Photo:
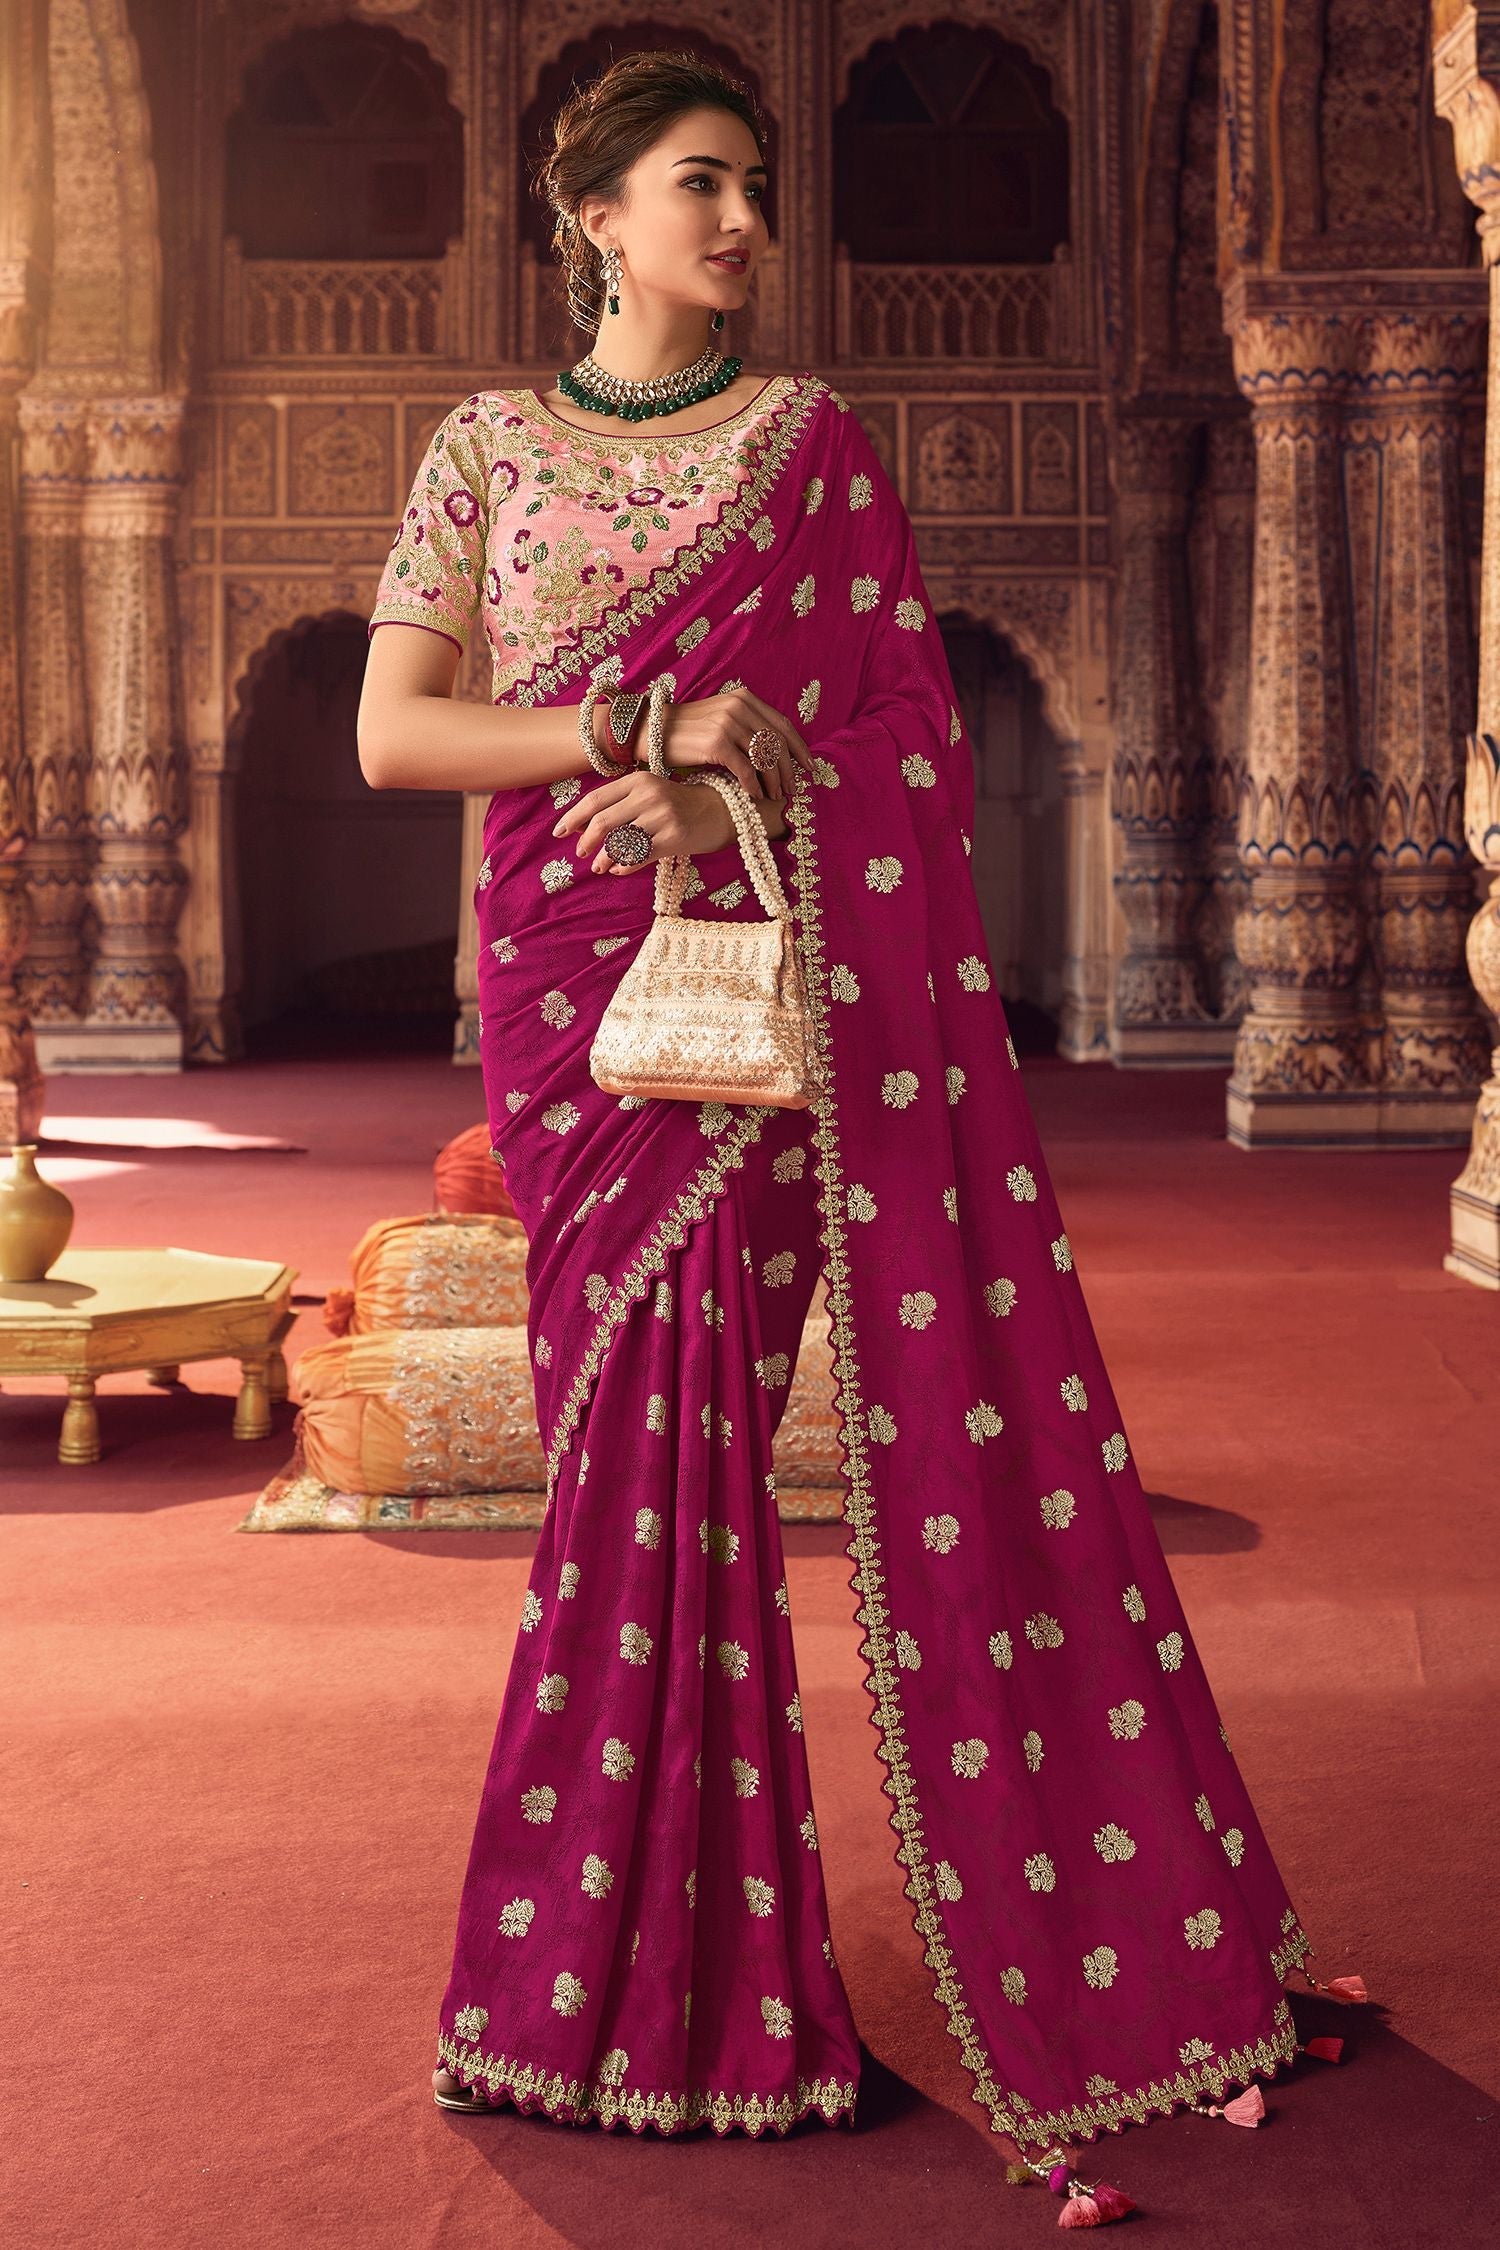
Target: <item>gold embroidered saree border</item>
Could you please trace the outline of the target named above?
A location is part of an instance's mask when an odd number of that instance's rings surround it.
[[[973,2098],[989,2109],[992,2131],[1016,2133],[1017,2119],[995,2080],[957,1977],[937,1905],[909,1761],[864,1434],[864,1414],[843,1217],[844,1196],[836,1082],[829,1029],[828,977],[823,944],[816,820],[810,792],[800,791],[789,810],[797,892],[795,920],[799,928],[815,1058],[821,1088],[812,1140],[820,1197],[836,1397],[847,1479],[846,1520],[853,1534],[856,1573],[851,1585],[861,1601],[855,1617],[865,1634],[858,1653],[869,1668],[863,1686],[874,1697],[879,1757],[887,1768],[886,1793],[894,1800],[889,1822],[901,1839],[895,1858],[908,1872],[903,1892],[915,1908],[915,1923],[953,2036],[975,2084]]]
[[[818,400],[829,390],[820,377],[791,377],[793,388],[768,427],[766,445],[739,498],[727,504],[720,517],[642,586],[632,590],[602,620],[550,663],[507,691],[504,701],[526,709],[547,699],[560,686],[607,653],[612,644],[680,592],[740,535],[763,503],[787,463]]]
[[[1257,2075],[1270,2078],[1293,2062],[1300,2048],[1288,2000],[1283,1996],[1273,2012],[1272,2035],[1182,2068],[1172,2076],[1123,2093],[1113,2092],[1076,2106],[1042,2115],[1026,2111],[1020,2137],[1030,2143],[1093,2139],[1104,2130],[1120,2131],[1130,2123],[1143,2124],[1207,2095],[1221,2106],[1232,2087],[1247,2087]]]
[[[605,1304],[556,1419],[546,1455],[547,1506],[555,1496],[557,1474],[614,1337],[632,1308],[664,1270],[669,1255],[678,1250],[724,1190],[731,1172],[739,1169],[773,1112],[767,1107],[748,1107],[728,1127],[713,1154],[654,1225]]]
[[[844,1218],[845,1201],[836,1080],[829,1029],[830,997],[822,925],[816,815],[809,791],[789,808],[797,892],[795,908],[822,1097],[815,1107],[816,1126],[812,1139],[820,1197],[837,1409],[847,1485],[845,1513],[856,1569],[850,1585],[860,1601],[855,1620],[866,1634],[858,1653],[869,1668],[863,1686],[873,1699],[879,1758],[888,1770],[884,1788],[894,1807],[887,1819],[900,1838],[894,1857],[906,1870],[905,1890],[949,2032],[973,2081],[972,2099],[988,2111],[991,2132],[1009,2134],[1021,2147],[1082,2138],[1162,2114],[1206,2091],[1221,2099],[1228,2086],[1291,2061],[1299,2047],[1286,1996],[1273,2009],[1272,2034],[1124,2093],[1112,2086],[1088,2102],[1042,2116],[1020,2095],[999,2085],[965,1998],[938,1905],[909,1758],[868,1455],[854,1309]],[[1269,1963],[1278,1980],[1311,1947],[1294,1920]]]
[[[510,2058],[463,2046],[444,2032],[438,2040],[438,2061],[460,2082],[471,2087],[481,2081],[497,2104],[507,2100],[520,2109],[540,2108],[549,2116],[580,2124],[592,2118],[608,2129],[623,2124],[639,2134],[649,2126],[664,2134],[682,2132],[707,2122],[719,2135],[738,2128],[757,2138],[768,2128],[783,2135],[802,2118],[815,2112],[831,2125],[846,2116],[852,2123],[858,2091],[855,2081],[797,2079],[795,2093],[779,2097],[694,2088],[679,2095],[617,2085],[597,2077],[571,2080]]]

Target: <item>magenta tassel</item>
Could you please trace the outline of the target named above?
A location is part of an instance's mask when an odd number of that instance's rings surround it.
[[[1090,2189],[1079,2189],[1071,2195],[1059,2215],[1059,2227],[1069,2228],[1098,2226],[1124,2217],[1137,2208],[1134,2202],[1110,2183],[1102,2182]]]

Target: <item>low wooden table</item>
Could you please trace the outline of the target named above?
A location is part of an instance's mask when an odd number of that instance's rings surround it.
[[[95,1389],[101,1374],[145,1370],[154,1385],[172,1386],[183,1362],[235,1357],[243,1370],[232,1427],[235,1439],[261,1439],[271,1432],[270,1402],[288,1395],[282,1341],[294,1317],[289,1298],[297,1270],[265,1261],[215,1256],[183,1249],[106,1247],[66,1250],[44,1282],[0,1282],[0,1376],[63,1375],[69,1384],[57,1459],[65,1465],[88,1465],[101,1458]]]

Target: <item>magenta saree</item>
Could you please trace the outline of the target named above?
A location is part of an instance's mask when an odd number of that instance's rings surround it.
[[[576,703],[594,666],[618,654],[627,690],[670,668],[684,700],[742,681],[801,724],[818,764],[794,837],[775,847],[796,907],[825,1091],[812,1113],[612,1098],[589,1078],[592,1032],[651,913],[651,879],[595,879],[551,833],[558,810],[593,779],[493,797],[478,888],[484,1078],[494,1139],[530,1240],[530,1335],[550,1497],[479,1811],[438,2047],[447,2069],[495,2101],[613,2125],[784,2131],[799,2115],[852,2116],[859,2048],[827,1929],[770,1454],[814,1279],[827,1276],[838,1382],[855,1618],[905,1891],[939,2003],[991,2126],[1031,2148],[1078,2139],[1270,2076],[1299,2046],[1282,1980],[1309,1950],[1227,1743],[1133,1466],[992,982],[970,870],[971,756],[904,509],[847,403],[811,374],[779,377],[727,424],[687,437],[582,435],[525,394],[483,393],[452,414],[428,450],[373,616],[489,635],[501,703]],[[756,915],[734,848],[699,861],[695,914]]]

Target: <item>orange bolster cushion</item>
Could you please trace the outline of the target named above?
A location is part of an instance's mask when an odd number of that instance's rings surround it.
[[[292,1388],[301,1405],[299,1426],[308,1470],[338,1491],[417,1497],[546,1489],[537,1431],[526,1332],[521,1326],[418,1328],[353,1335],[303,1353],[295,1365]]]
[[[434,1164],[434,1191],[437,1207],[444,1212],[514,1216],[514,1208],[504,1181],[500,1160],[492,1153],[489,1124],[479,1124],[460,1133],[441,1150]]]
[[[353,1289],[330,1291],[324,1307],[325,1323],[335,1335],[359,1335],[387,1329],[526,1326],[529,1299],[525,1274],[527,1239],[517,1219],[502,1216],[429,1214],[378,1221],[358,1242],[351,1259]]]

